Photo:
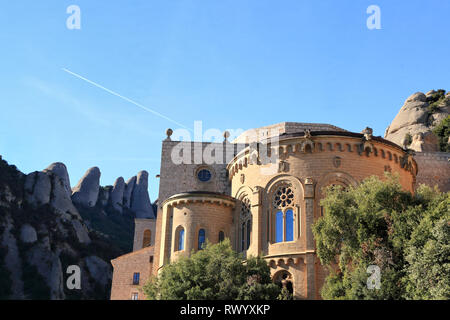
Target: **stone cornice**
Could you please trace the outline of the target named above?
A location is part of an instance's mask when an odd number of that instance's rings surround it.
[[[161,205],[161,207],[168,206],[175,206],[180,204],[197,203],[208,203],[221,205],[226,206],[233,208],[235,207],[235,199],[227,195],[217,193],[209,192],[203,192],[199,191],[195,192],[182,193],[174,195],[165,200]]]
[[[397,164],[405,170],[410,171],[415,175],[417,172],[417,165],[413,157],[409,157],[408,153],[399,146],[391,142],[380,137],[373,137],[369,140],[365,140],[364,134],[348,132],[314,132],[280,135],[278,145],[272,147],[270,141],[267,146],[267,150],[270,150],[270,154],[279,153],[281,158],[295,153],[338,152],[356,152],[359,156],[363,156],[368,149],[368,156],[382,157],[386,159],[386,164],[393,162]],[[227,166],[230,181],[234,175],[247,166],[261,163],[258,151],[248,146],[237,154],[230,162]],[[340,137],[342,140],[337,142]],[[395,155],[399,152],[399,156]]]

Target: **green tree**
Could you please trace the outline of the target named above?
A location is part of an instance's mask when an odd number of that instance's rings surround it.
[[[445,152],[450,152],[450,146],[449,142],[450,134],[450,115],[449,115],[440,122],[433,131],[438,138],[439,140],[439,145],[440,151]]]
[[[432,198],[429,208],[417,227],[411,235],[411,238],[405,251],[406,255],[407,264],[405,269],[407,273],[406,281],[406,298],[411,299],[450,299],[450,192],[445,195]]]
[[[449,289],[448,277],[449,259],[448,239],[444,225],[449,222],[448,209],[449,193],[444,194],[425,186],[420,187],[414,195],[403,190],[396,177],[388,174],[384,182],[375,176],[364,180],[358,187],[350,187],[345,190],[339,186],[327,188],[325,197],[321,202],[326,214],[313,225],[317,248],[317,253],[323,265],[327,266],[330,271],[321,292],[323,299],[394,299],[417,298],[442,298]],[[380,269],[380,289],[368,289],[367,280],[370,275],[367,271],[368,265],[377,265]],[[424,295],[422,291],[431,290],[430,286],[434,286],[436,294]]]
[[[194,253],[189,258],[183,257],[172,263],[165,266],[159,276],[151,279],[143,288],[148,299],[177,300],[237,300],[261,300],[276,299],[280,293],[280,289],[278,285],[271,283],[270,270],[266,262],[261,257],[250,257],[244,263],[241,256],[232,250],[229,240],[217,244],[206,244],[205,248]]]

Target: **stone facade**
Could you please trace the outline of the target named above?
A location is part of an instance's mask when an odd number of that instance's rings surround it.
[[[414,157],[415,160],[419,166],[419,170],[417,176],[417,187],[421,184],[425,184],[433,187],[436,186],[438,187],[440,191],[446,192],[450,190],[450,153],[440,152],[417,152]]]
[[[223,144],[179,142],[172,141],[169,134],[167,140],[163,141],[157,218],[136,220],[135,252],[113,260],[114,274],[111,299],[129,299],[134,289],[128,282],[137,270],[147,270],[146,276],[155,275],[166,265],[180,256],[198,250],[204,238],[215,244],[223,238],[230,238],[233,248],[247,256],[260,254],[269,264],[274,281],[288,281],[292,285],[294,297],[298,299],[320,299],[320,289],[327,274],[317,258],[311,225],[324,214],[320,204],[324,187],[331,185],[353,186],[370,176],[384,177],[385,172],[397,173],[404,190],[414,191],[418,168],[412,154],[395,144],[380,137],[374,137],[370,128],[366,128],[362,133],[353,133],[333,126],[321,124],[284,123],[245,132],[231,143],[225,140]],[[172,154],[185,154],[188,150],[193,162],[195,150],[201,154],[210,153],[216,146],[216,159],[223,159],[212,164],[201,157],[195,163],[174,163]],[[142,232],[149,228],[155,237],[151,242],[151,247],[141,249]],[[179,151],[183,144],[194,148]],[[225,152],[217,154],[219,148],[224,146]],[[152,264],[148,260],[150,253],[154,256]],[[283,232],[276,228],[277,224],[282,225]],[[278,135],[273,134],[272,128],[278,129]],[[275,142],[271,138],[277,138]]]
[[[140,219],[136,218],[135,221],[135,228],[133,246],[133,252],[149,246],[153,246],[155,242],[156,230],[156,219]]]
[[[112,282],[111,295],[111,300],[141,300],[145,299],[142,290],[142,286],[149,280],[153,266],[154,247],[147,247],[119,257],[111,261],[114,269]],[[135,274],[139,274],[138,278],[139,282],[134,282],[135,278]]]

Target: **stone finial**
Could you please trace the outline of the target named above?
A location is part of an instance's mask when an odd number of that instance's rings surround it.
[[[228,142],[228,138],[230,137],[230,132],[228,131],[224,131],[223,135],[224,139],[224,142]]]
[[[289,170],[289,166],[288,162],[284,160],[280,160],[279,163],[278,172],[280,173],[284,172],[288,172]]]
[[[165,139],[168,141],[172,140],[171,139],[171,135],[173,134],[173,130],[170,128],[169,127],[166,131],[167,138]]]
[[[373,129],[369,127],[366,127],[362,132],[364,135],[365,140],[367,140],[367,141],[372,139],[373,131]]]
[[[305,131],[304,129],[304,138],[309,139],[311,139],[311,133],[310,129],[306,129]]]

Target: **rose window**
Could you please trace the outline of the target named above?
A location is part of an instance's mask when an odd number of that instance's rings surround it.
[[[280,188],[279,188],[275,194],[274,201],[274,206],[283,208],[289,206],[293,203],[294,195],[293,191],[292,191],[291,187],[285,186]]]

